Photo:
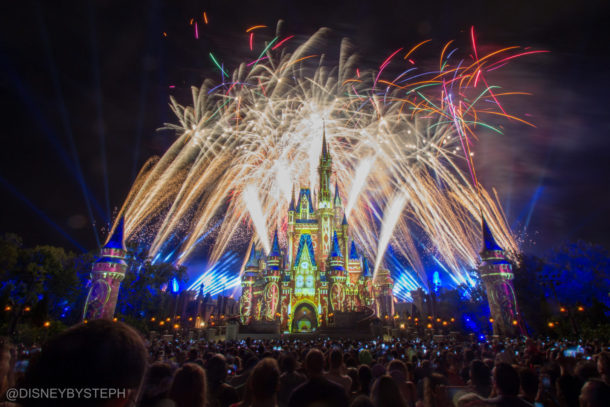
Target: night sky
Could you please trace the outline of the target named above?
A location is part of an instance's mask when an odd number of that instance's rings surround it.
[[[304,39],[323,26],[331,28],[338,38],[349,37],[357,45],[364,64],[373,69],[398,47],[409,48],[428,37],[434,40],[420,58],[435,58],[448,40],[454,39],[466,52],[469,28],[474,24],[480,46],[487,49],[518,45],[551,51],[547,54],[524,57],[503,69],[494,80],[510,89],[534,93],[504,105],[509,111],[536,123],[537,129],[505,121],[505,136],[483,136],[477,145],[475,165],[485,188],[496,188],[510,224],[528,252],[541,253],[564,242],[582,239],[610,247],[609,187],[610,173],[610,105],[606,100],[610,85],[608,2],[544,1],[493,1],[461,2],[409,1],[298,1],[153,1],[127,1],[5,1],[0,8],[0,112],[2,119],[0,158],[0,181],[1,201],[0,232],[15,232],[23,237],[26,245],[53,244],[76,250],[94,250],[116,208],[120,207],[140,166],[152,155],[161,155],[176,137],[171,131],[157,131],[164,123],[174,121],[168,103],[170,93],[183,103],[190,102],[190,86],[199,86],[206,77],[218,78],[218,72],[207,55],[211,50],[232,67],[251,56],[240,54],[247,49],[246,28],[259,23],[274,27],[279,19],[285,20],[284,32]],[[195,39],[189,21],[193,16],[199,20],[200,40]],[[203,10],[209,15],[209,25],[200,24]]]

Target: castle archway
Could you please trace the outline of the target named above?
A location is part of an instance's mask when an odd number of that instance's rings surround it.
[[[317,327],[317,315],[315,309],[311,304],[307,303],[301,303],[295,309],[292,321],[291,332],[310,332],[314,331]]]

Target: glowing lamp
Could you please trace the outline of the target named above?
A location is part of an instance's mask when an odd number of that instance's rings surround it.
[[[428,323],[427,326],[428,329],[432,329],[432,324],[430,323]]]
[[[193,319],[194,318],[190,317],[189,316],[188,321],[192,321]]]
[[[560,308],[560,312],[565,313],[566,312],[566,308],[562,307]]]
[[[400,329],[405,329],[405,324],[403,323],[400,324]]]
[[[441,320],[442,319],[438,318],[437,317],[436,322],[441,322]]]
[[[174,329],[179,329],[180,327],[180,325],[178,324],[174,324]]]
[[[25,312],[27,312],[31,311],[31,308],[28,306],[27,305],[24,309]]]
[[[448,325],[447,321],[443,321],[442,324],[443,326],[447,326]]]
[[[494,322],[494,318],[489,318],[489,322],[492,323]]]
[[[50,327],[51,324],[50,321],[45,321],[47,322],[44,322],[43,326],[46,328]]]
[[[113,319],[113,322],[117,322],[118,320],[115,316]]]
[[[168,322],[172,319],[168,317],[169,318],[166,318],[167,323]]]
[[[161,326],[163,326],[165,323],[165,321],[160,321],[159,324]]]
[[[7,305],[4,310],[7,311],[11,311],[12,307],[8,305]]]
[[[152,317],[151,320],[151,322],[155,322],[156,318],[154,317]]]
[[[512,323],[513,326],[515,326],[519,323],[518,322],[517,320],[513,320]]]
[[[549,322],[548,325],[549,328],[554,328],[555,324],[553,322]]]
[[[582,306],[580,306],[576,309],[580,312],[583,312],[584,311],[584,307]]]
[[[450,320],[451,322],[455,322],[455,318],[452,317]]]

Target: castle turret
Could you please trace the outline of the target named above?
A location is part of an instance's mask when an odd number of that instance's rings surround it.
[[[254,241],[251,246],[249,257],[245,267],[241,282],[242,288],[242,294],[240,300],[240,314],[243,322],[245,323],[248,319],[252,317],[255,310],[254,285],[260,276],[259,265],[260,255],[256,248]]]
[[[100,319],[113,319],[121,282],[124,279],[127,267],[126,258],[127,251],[125,246],[123,237],[124,233],[124,218],[121,216],[112,234],[106,243],[101,249],[99,259],[92,265],[91,280],[91,286],[86,301],[83,314],[83,319],[87,320]]]
[[[291,195],[291,200],[289,205],[288,214],[287,230],[288,252],[287,264],[291,265],[293,261],[293,256],[294,250],[293,243],[293,239],[295,228],[295,217],[296,207],[294,195],[295,195],[294,188],[293,184],[293,189]]]
[[[484,217],[482,217],[482,228],[483,244],[480,255],[482,261],[478,270],[482,281],[486,290],[491,316],[494,319],[492,325],[494,334],[512,336],[524,332],[521,319],[518,310],[517,303],[512,281],[514,276],[512,270],[512,265],[507,259],[503,249],[497,244],[493,235]]]
[[[320,225],[319,234],[319,239],[320,243],[319,252],[321,262],[324,263],[331,249],[331,242],[333,226],[334,212],[332,208],[332,203],[330,181],[332,170],[332,160],[328,151],[325,130],[324,128],[322,144],[323,146],[318,170],[319,174],[319,184],[318,209],[318,217]]]
[[[375,307],[376,315],[385,322],[389,322],[393,316],[394,312],[393,291],[392,293],[393,285],[393,281],[390,276],[390,272],[386,269],[379,269],[373,280],[373,287],[375,302]]]

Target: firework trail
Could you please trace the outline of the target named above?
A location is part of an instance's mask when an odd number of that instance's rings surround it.
[[[341,44],[337,66],[327,66],[322,50],[329,30],[323,28],[289,53],[288,46],[294,46],[294,38],[277,36],[254,51],[252,59],[239,65],[226,81],[218,84],[207,79],[200,88],[192,88],[193,106],[184,106],[170,99],[178,123],[165,125],[178,133],[177,139],[162,157],[151,159],[141,171],[120,212],[125,216],[127,238],[138,239],[149,233],[151,256],[161,251],[174,235],[185,236],[179,258],[182,263],[196,248],[198,240],[222,217],[209,263],[213,264],[230,246],[236,234],[254,224],[258,243],[268,250],[270,232],[278,228],[283,240],[285,219],[292,192],[302,186],[317,191],[317,169],[322,146],[322,133],[324,125],[333,162],[334,178],[347,208],[349,227],[363,251],[379,268],[386,245],[393,242],[425,287],[428,283],[418,247],[424,246],[446,265],[454,281],[466,284],[470,280],[463,270],[476,267],[480,240],[480,220],[483,213],[499,243],[510,251],[518,248],[498,205],[477,181],[471,149],[479,128],[501,133],[499,129],[483,120],[497,116],[530,124],[505,112],[497,99],[514,94],[486,84],[485,74],[521,55],[518,47],[510,47],[480,56],[453,61],[449,41],[442,50],[438,71],[421,71],[413,64],[413,54],[424,42],[407,51],[400,49],[391,54],[376,71],[359,69],[353,47],[346,39]],[[385,221],[380,208],[397,208],[390,221]],[[254,26],[245,34],[252,50],[253,30],[261,31],[265,26]],[[477,101],[490,98],[496,101],[479,108]],[[407,62],[405,71],[395,76],[396,66]],[[397,205],[391,203],[398,190],[401,194]],[[224,77],[226,71],[210,53]],[[378,244],[383,229],[383,244]]]

